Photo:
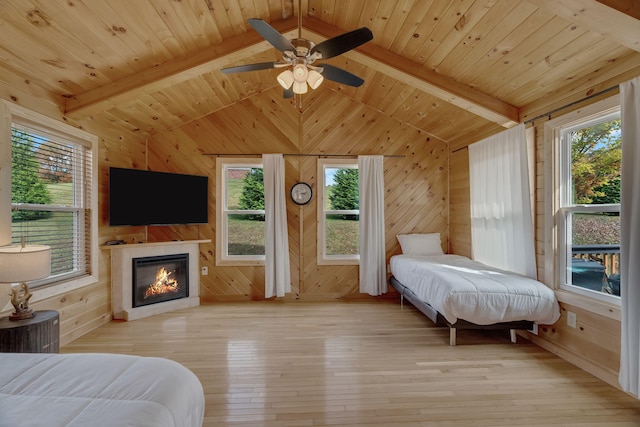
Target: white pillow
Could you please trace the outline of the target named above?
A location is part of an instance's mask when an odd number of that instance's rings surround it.
[[[400,244],[403,254],[420,256],[433,255],[442,255],[443,252],[441,244],[440,233],[429,233],[427,234],[402,234],[396,236]]]

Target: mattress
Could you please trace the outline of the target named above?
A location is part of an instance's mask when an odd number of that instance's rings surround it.
[[[494,323],[527,320],[548,325],[555,323],[560,317],[559,304],[552,289],[539,281],[514,273],[491,267],[465,257],[456,255],[415,256],[407,255],[394,255],[390,261],[390,270],[395,279],[408,288],[422,301],[426,302],[441,314],[446,320],[452,324],[461,319],[480,325],[489,325]]]
[[[202,426],[204,415],[204,395],[201,383],[191,371],[177,362],[161,358],[106,354],[46,354],[0,353],[0,424],[8,426],[45,426],[49,427],[76,426],[128,426],[181,427]]]

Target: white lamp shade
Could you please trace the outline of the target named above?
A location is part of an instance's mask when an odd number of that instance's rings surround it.
[[[324,78],[323,77],[320,73],[314,70],[310,70],[309,72],[309,76],[307,80],[307,82],[312,89],[315,89],[320,86]]]
[[[278,83],[285,89],[289,89],[292,85],[294,81],[293,71],[289,70],[285,70],[285,71],[279,74],[277,78]]]
[[[296,80],[293,84],[293,92],[296,94],[303,94],[307,93],[307,85],[306,81],[302,82],[297,82]]]
[[[39,245],[28,245],[23,247],[19,246],[10,246],[0,247],[0,283],[8,283],[25,282],[46,277],[50,275],[51,258],[51,250],[49,246]]]

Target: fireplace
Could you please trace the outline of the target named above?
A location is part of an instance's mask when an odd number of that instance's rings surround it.
[[[139,307],[189,297],[189,253],[133,258],[132,263],[133,270],[132,279],[132,308]]]
[[[200,256],[199,245],[203,243],[210,243],[210,240],[179,241],[146,243],[112,245],[101,246],[105,250],[109,250],[111,254],[112,300],[113,318],[130,321],[154,315],[197,306],[200,302],[199,293],[199,260]],[[135,296],[131,286],[135,283],[133,276],[135,268],[132,268],[134,259],[156,259],[171,260],[175,255],[180,256],[188,255],[185,262],[184,272],[185,276],[181,277],[182,272],[178,272],[177,266],[166,265],[164,274],[169,274],[169,279],[177,279],[184,296],[176,299],[165,299],[160,301],[155,297],[151,299],[152,303],[134,307]],[[155,280],[157,272],[157,266],[152,267],[144,266],[153,269],[153,273],[144,273],[148,278],[144,281]],[[173,292],[164,296],[168,298],[177,297]],[[138,272],[136,279],[143,273]]]

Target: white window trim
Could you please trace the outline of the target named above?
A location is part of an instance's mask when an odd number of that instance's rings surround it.
[[[619,95],[615,95],[546,122],[544,126],[544,233],[544,282],[552,287],[555,291],[559,301],[568,304],[615,319],[621,319],[620,298],[588,290],[576,289],[569,291],[560,288],[565,270],[561,268],[563,260],[566,260],[566,252],[558,247],[558,237],[563,230],[559,230],[557,216],[563,214],[560,203],[560,184],[561,180],[559,164],[560,160],[560,140],[561,129],[570,127],[578,122],[583,122],[588,120],[619,109],[620,105]],[[603,206],[597,207],[602,210]]]
[[[226,252],[228,241],[226,221],[227,217],[226,213],[234,213],[234,211],[225,211],[227,196],[225,183],[225,169],[233,167],[255,167],[262,168],[263,164],[261,159],[217,157],[216,162],[216,266],[265,266],[265,255],[227,255]],[[264,211],[254,211],[244,210],[240,213],[247,214],[264,214]]]
[[[2,118],[0,124],[0,183],[11,183],[11,122],[37,123],[39,126],[48,128],[49,133],[58,134],[66,138],[71,138],[90,147],[92,158],[92,183],[93,193],[90,198],[90,212],[91,218],[90,237],[90,252],[91,261],[89,274],[32,289],[32,303],[60,295],[91,284],[97,283],[99,278],[98,245],[98,199],[97,195],[98,187],[98,167],[97,154],[98,137],[87,132],[5,100],[0,100],[0,114]],[[0,246],[11,244],[11,185],[0,185]]]
[[[326,186],[325,183],[325,168],[340,167],[357,169],[357,160],[349,159],[318,159],[317,165],[318,171],[318,179],[319,183],[318,187],[317,212],[317,265],[359,265],[360,255],[326,255],[325,234],[326,226],[325,222],[326,214],[336,213],[359,214],[359,210],[345,211],[338,211],[324,210],[325,201],[327,197],[324,190]]]

